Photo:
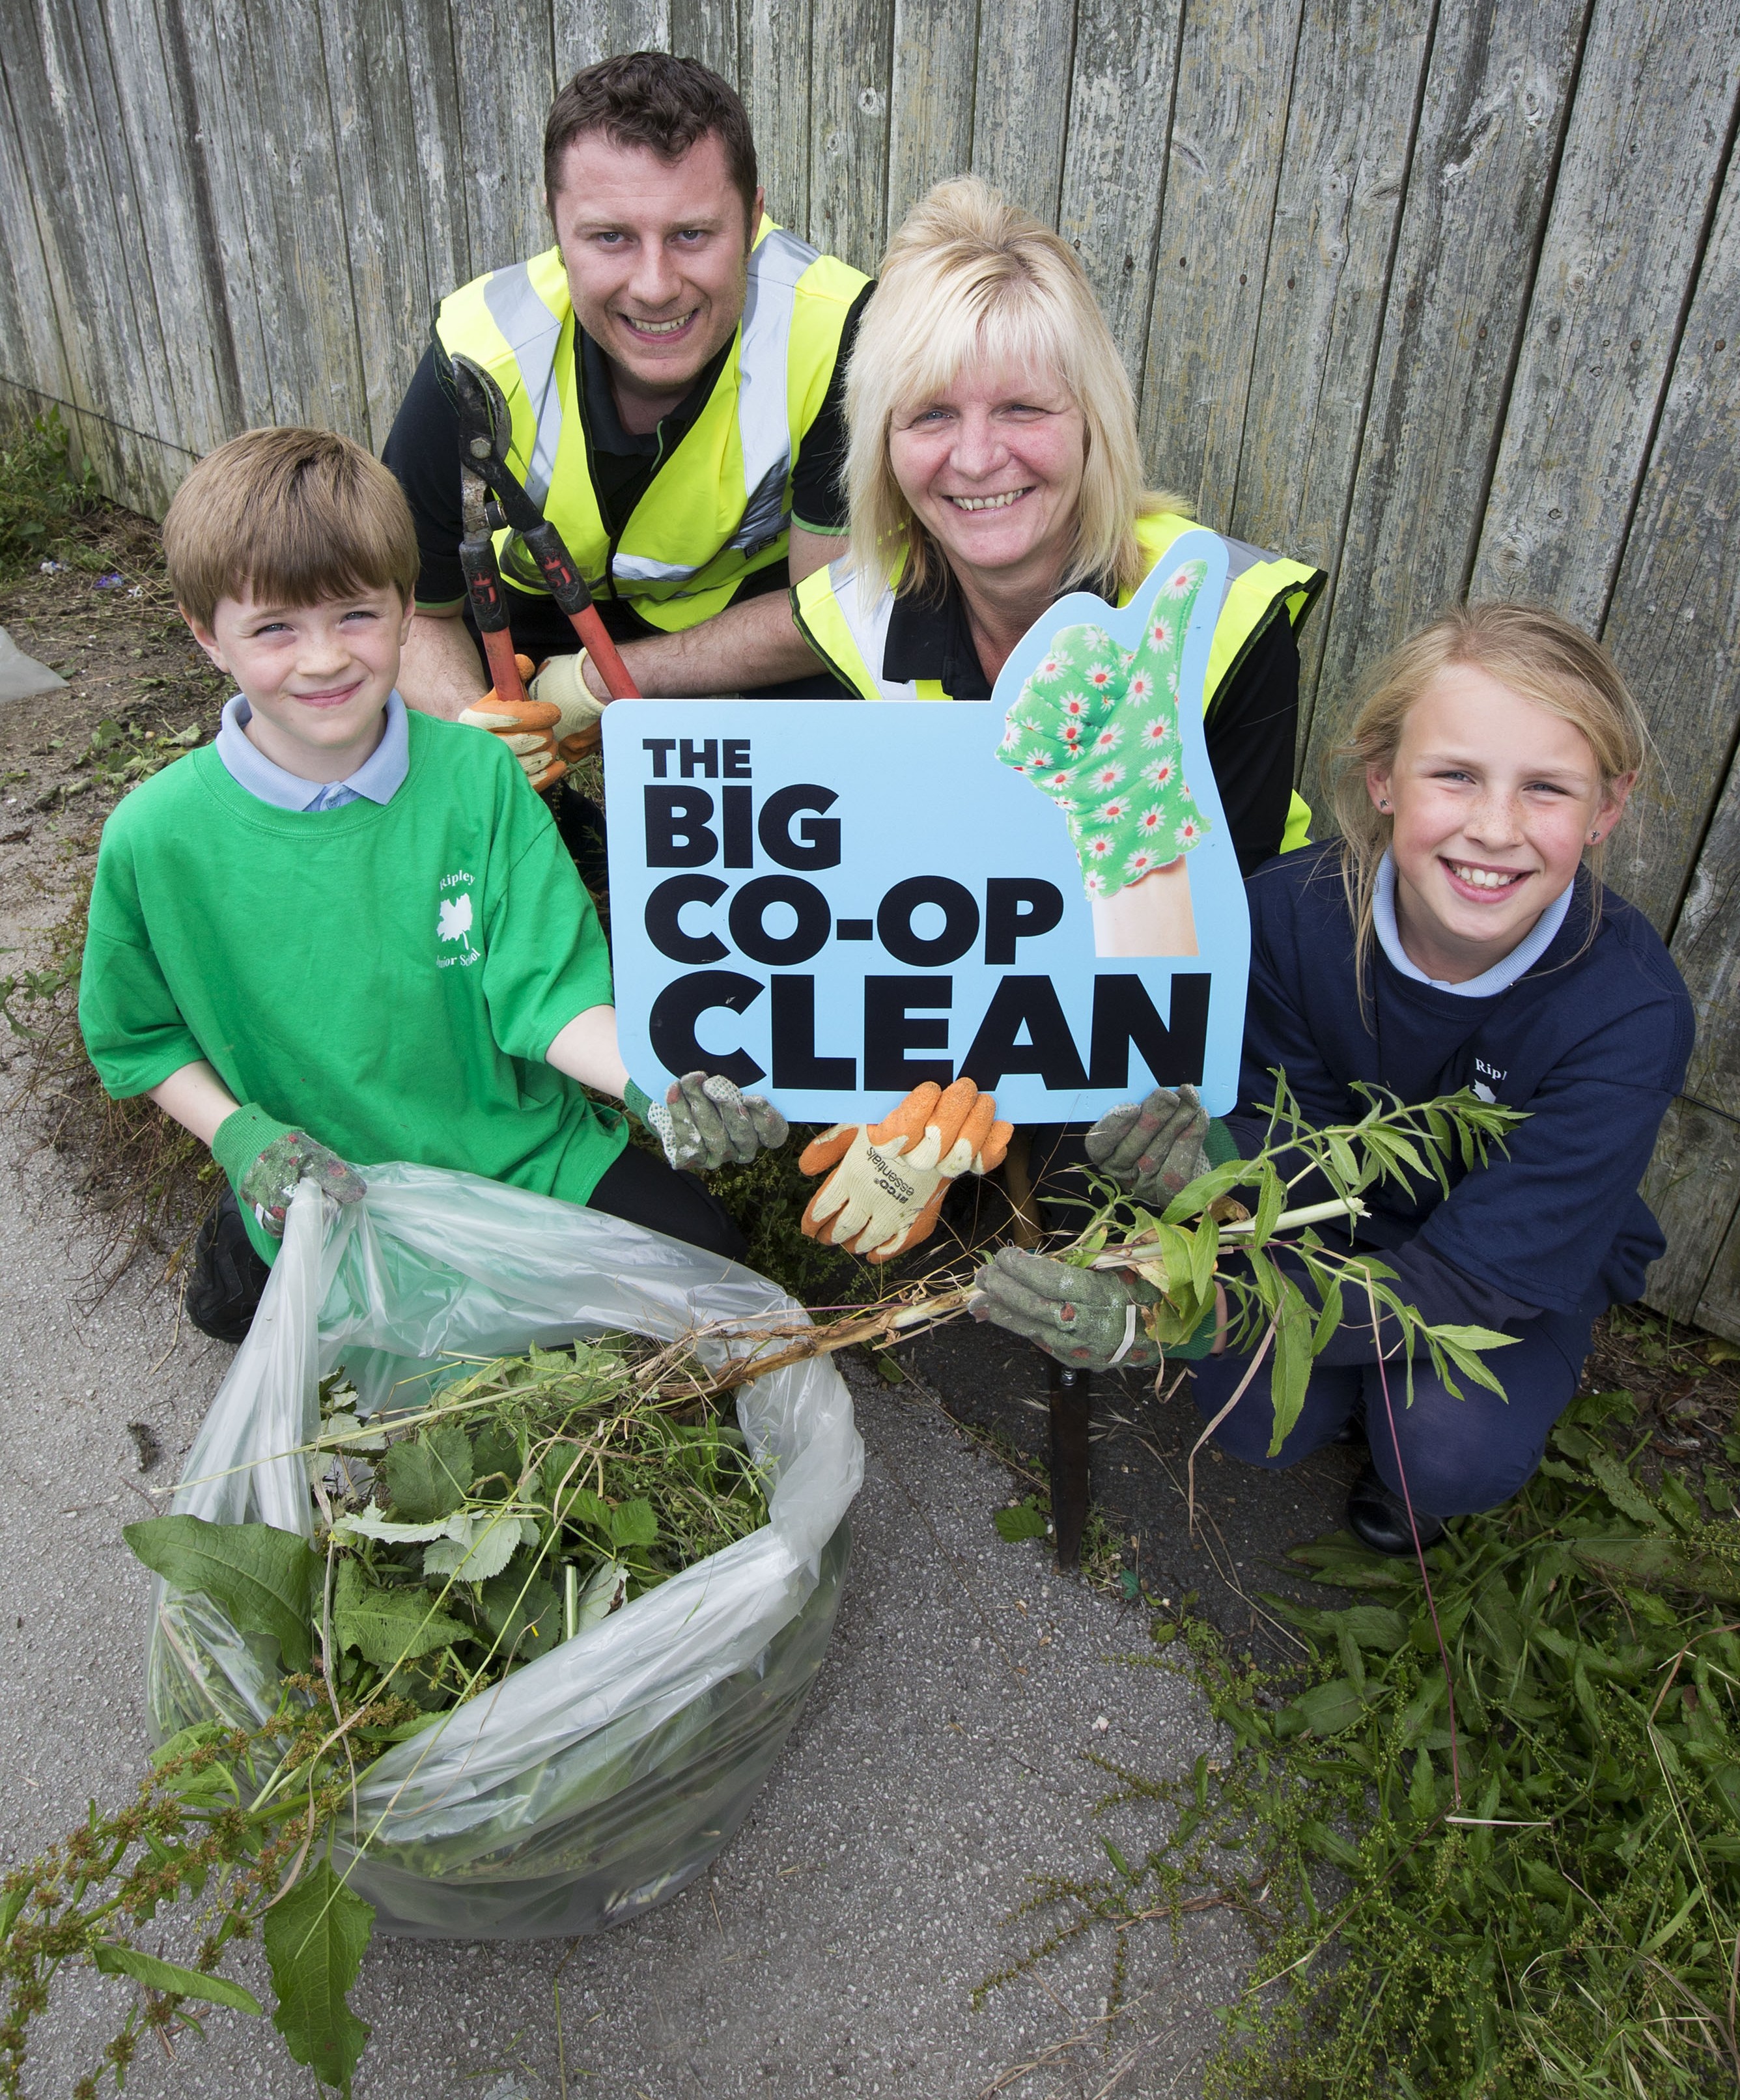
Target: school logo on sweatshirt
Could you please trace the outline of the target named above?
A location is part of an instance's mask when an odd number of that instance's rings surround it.
[[[1508,1075],[1508,1068],[1498,1068],[1477,1056],[1474,1060],[1475,1070],[1477,1075],[1471,1089],[1477,1098],[1487,1103],[1496,1103],[1498,1097],[1495,1089]]]
[[[439,948],[437,968],[467,967],[482,960],[482,950],[473,944],[474,911],[471,892],[475,879],[468,871],[457,870],[440,880],[436,931]]]

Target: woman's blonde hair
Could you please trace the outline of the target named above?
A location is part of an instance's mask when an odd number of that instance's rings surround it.
[[[983,359],[1053,375],[1082,414],[1086,428],[1084,470],[1074,536],[1061,589],[1102,578],[1128,590],[1145,572],[1134,525],[1139,514],[1182,506],[1179,498],[1143,488],[1134,401],[1128,376],[1079,259],[1060,236],[975,176],[941,182],[913,207],[890,242],[859,331],[845,390],[849,441],[846,475],[853,562],[867,585],[880,588],[904,549],[903,591],[939,589],[947,571],[938,549],[909,509],[892,470],[888,439],[894,418],[946,391],[968,364]]]
[[[1367,970],[1373,937],[1373,903],[1379,868],[1391,840],[1393,818],[1373,804],[1367,786],[1367,769],[1393,766],[1407,717],[1427,686],[1441,672],[1456,664],[1476,668],[1516,695],[1570,723],[1586,739],[1597,762],[1604,792],[1622,776],[1641,772],[1649,746],[1649,731],[1636,704],[1606,649],[1563,617],[1543,607],[1496,601],[1455,607],[1405,641],[1362,679],[1350,726],[1326,760],[1325,774],[1340,836],[1340,872],[1355,931],[1356,977],[1364,1011]],[[1593,939],[1599,921],[1604,841],[1585,851],[1595,881],[1587,941]]]

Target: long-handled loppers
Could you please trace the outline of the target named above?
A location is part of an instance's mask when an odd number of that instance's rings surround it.
[[[454,396],[460,419],[465,532],[460,549],[468,591],[498,695],[523,701],[526,695],[514,658],[506,605],[493,548],[492,530],[504,523],[516,532],[533,558],[550,593],[569,620],[615,699],[639,697],[638,691],[558,529],[545,517],[506,464],[512,423],[501,387],[484,368],[461,355],[453,357]]]

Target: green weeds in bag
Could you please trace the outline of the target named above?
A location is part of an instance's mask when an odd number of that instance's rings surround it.
[[[417,1412],[362,1421],[341,1373],[322,1383],[320,1434],[304,1451],[315,1515],[313,1541],[263,1523],[220,1524],[176,1513],[126,1526],[126,1543],[171,1589],[204,1595],[241,1635],[275,1643],[284,1670],[280,1712],[255,1733],[202,1723],[174,1738],[130,1810],[91,1819],[59,1847],[0,1880],[0,2095],[21,2096],[29,2026],[68,1961],[133,1979],[141,1993],[76,2095],[92,2100],[107,2078],[119,2089],[143,2032],[197,2025],[200,2002],[262,2013],[250,1992],[216,1973],[227,1948],[260,1926],[276,1997],[273,2019],[294,2059],[347,2096],[369,2031],[347,2003],[372,1931],[373,1912],[335,1873],[322,1851],[367,1764],[452,1708],[767,1521],[766,1482],[739,1429],[716,1413],[708,1379],[678,1343],[662,1348],[607,1339],[459,1369]],[[173,1964],[135,1944],[134,1935],[179,1899],[205,1899],[214,1921],[192,1965]]]

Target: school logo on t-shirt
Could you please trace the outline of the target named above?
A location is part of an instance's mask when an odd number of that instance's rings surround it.
[[[481,949],[473,944],[474,914],[471,889],[475,879],[468,871],[457,870],[440,880],[436,934],[441,951],[437,955],[437,968],[467,967],[483,959]]]
[[[1498,1098],[1494,1088],[1508,1076],[1508,1068],[1497,1068],[1477,1056],[1474,1058],[1474,1067],[1477,1075],[1472,1087],[1472,1091],[1478,1099],[1489,1103],[1495,1103]]]

